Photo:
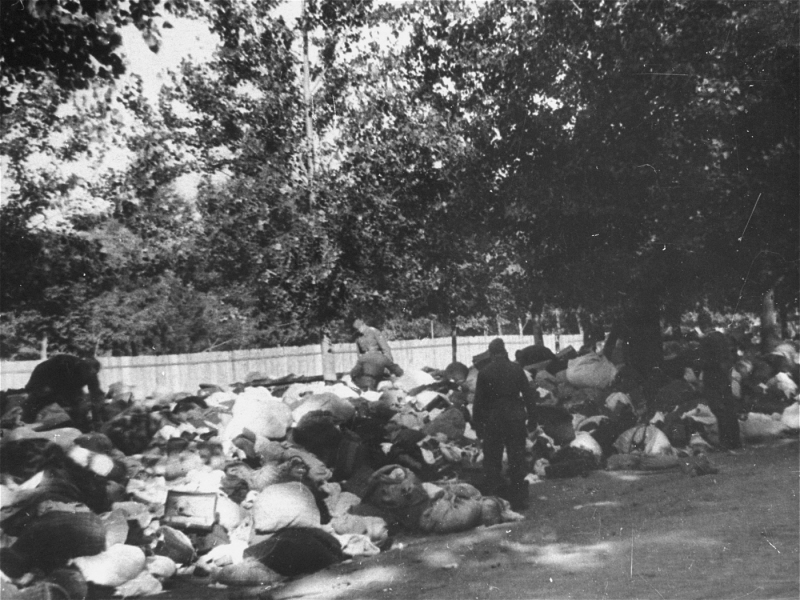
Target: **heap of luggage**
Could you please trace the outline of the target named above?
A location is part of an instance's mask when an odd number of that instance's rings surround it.
[[[159,593],[182,578],[213,586],[265,586],[322,569],[348,558],[373,555],[390,549],[398,536],[451,533],[523,519],[500,494],[485,497],[481,492],[482,449],[471,425],[471,403],[482,355],[470,367],[456,362],[444,369],[408,370],[400,377],[381,382],[376,391],[361,392],[346,378],[336,383],[284,383],[255,374],[246,382],[228,386],[202,385],[199,390],[138,398],[122,383],[110,386],[99,431],[80,431],[56,403],[42,408],[33,424],[13,417],[14,394],[6,394],[2,424],[2,498],[0,562],[3,598],[86,598],[90,590],[100,595],[137,596]],[[531,428],[528,443],[528,481],[586,475],[596,470],[680,470],[691,476],[717,472],[708,455],[719,444],[716,418],[705,402],[695,363],[696,346],[689,342],[667,345],[664,371],[646,381],[631,370],[591,351],[579,355],[572,347],[557,354],[536,346],[517,355],[539,397],[537,426]],[[798,435],[800,428],[797,346],[785,342],[768,355],[742,355],[734,371],[734,391],[744,408],[739,423],[744,442]]]

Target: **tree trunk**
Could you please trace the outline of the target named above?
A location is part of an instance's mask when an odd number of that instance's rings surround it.
[[[629,308],[625,327],[629,344],[629,360],[632,367],[646,378],[652,373],[653,369],[661,365],[663,358],[663,350],[661,338],[660,315],[658,296],[654,291],[642,291],[634,305]]]
[[[452,358],[452,362],[457,362],[457,326],[455,321],[453,321],[451,327],[451,340]]]
[[[310,87],[309,45],[308,36],[308,24],[306,0],[303,0],[302,8],[303,73],[304,111],[306,142],[306,154],[308,177],[308,208],[310,212],[314,208],[315,200],[315,189],[314,185],[315,171],[314,135],[312,109],[312,99]]]
[[[556,308],[555,312],[556,320],[556,331],[555,333],[556,337],[555,344],[555,348],[556,352],[560,352],[561,348],[560,340],[562,327],[561,314],[561,310]]]
[[[533,319],[533,327],[534,345],[544,347],[544,343],[542,323],[542,317],[539,313]]]
[[[502,336],[503,335],[502,326],[502,320],[500,315],[496,315],[497,333],[498,337]]]
[[[41,360],[46,360],[48,352],[48,337],[46,332],[41,339],[40,350],[40,356]]]

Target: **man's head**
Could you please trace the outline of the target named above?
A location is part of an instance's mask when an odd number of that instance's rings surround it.
[[[502,356],[507,355],[507,353],[503,340],[499,338],[497,338],[491,341],[488,348],[490,355],[495,356]]]
[[[366,328],[366,324],[360,319],[356,319],[353,323],[353,328],[357,330],[358,331],[362,331]]]

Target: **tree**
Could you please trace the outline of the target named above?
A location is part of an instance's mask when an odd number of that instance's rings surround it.
[[[2,0],[0,19],[2,26],[2,77],[0,81],[0,105],[5,113],[13,102],[12,96],[19,85],[37,86],[52,79],[65,91],[88,88],[94,79],[109,80],[114,79],[126,72],[121,50],[122,39],[119,28],[133,23],[141,32],[152,51],[158,52],[160,42],[159,31],[154,19],[160,14],[157,10],[158,0],[130,0],[121,4],[118,0],[53,0],[46,2],[31,0]],[[165,3],[166,8],[181,14],[201,4],[190,0]]]
[[[413,48],[425,71],[424,80],[435,102],[447,104],[480,124],[471,139],[488,179],[498,182],[486,200],[501,218],[486,224],[493,235],[512,241],[517,259],[532,279],[545,283],[555,304],[623,314],[637,351],[632,354],[641,370],[647,371],[659,361],[659,315],[666,306],[685,310],[701,299],[732,309],[749,264],[759,255],[774,252],[797,273],[797,127],[780,127],[780,123],[797,123],[797,5],[791,2],[636,2],[623,3],[491,2],[473,19],[451,19],[447,10],[459,3],[437,4],[440,26],[415,37]],[[772,197],[770,207],[760,206],[764,236],[740,236],[756,196],[754,185]]]

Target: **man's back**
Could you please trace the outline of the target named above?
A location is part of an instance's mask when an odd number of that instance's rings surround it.
[[[525,394],[528,387],[528,380],[521,366],[512,362],[507,358],[495,358],[489,364],[479,371],[477,380],[476,399],[478,394],[486,401],[490,402],[502,399],[513,399],[520,398],[520,394]]]

